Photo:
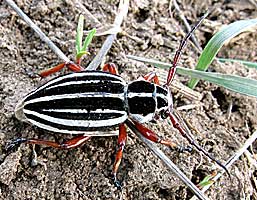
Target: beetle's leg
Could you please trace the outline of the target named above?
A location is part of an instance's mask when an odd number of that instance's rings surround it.
[[[159,79],[156,73],[157,72],[151,72],[143,76],[143,77],[146,81],[151,82],[153,81],[155,84],[160,85]]]
[[[124,124],[120,124],[119,126],[119,130],[118,145],[118,149],[116,154],[115,163],[114,162],[112,173],[115,186],[121,189],[121,185],[119,181],[117,179],[117,172],[121,162],[123,150],[124,149],[127,137],[127,135],[126,128]]]
[[[51,141],[44,140],[38,139],[34,139],[18,138],[13,141],[9,144],[7,145],[6,150],[9,151],[23,143],[29,144],[33,144],[44,145],[56,148],[63,149],[68,149],[77,147],[81,145],[91,138],[91,136],[79,135],[75,137],[62,143],[59,143]]]
[[[104,65],[102,70],[108,72],[110,72],[112,74],[118,75],[118,71],[116,65],[113,63],[108,63]]]
[[[78,65],[74,63],[62,63],[58,65],[48,69],[41,71],[39,74],[40,77],[45,77],[50,75],[59,71],[65,67],[66,67],[70,70],[75,72],[79,72],[84,70],[84,68],[79,65]]]
[[[228,175],[230,175],[227,169],[220,161],[216,159],[211,155],[204,149],[198,144],[195,141],[187,132],[181,125],[179,122],[178,117],[175,115],[177,114],[169,113],[169,116],[174,128],[175,128],[179,131],[181,135],[187,139],[190,144],[194,146],[197,150],[201,152],[206,156],[215,162],[226,171]]]
[[[178,151],[181,152],[187,151],[190,152],[192,151],[192,148],[189,146],[185,147],[177,144],[169,140],[163,139],[159,137],[156,133],[151,130],[147,128],[141,124],[135,121],[133,121],[136,128],[143,136],[153,142],[162,144]]]

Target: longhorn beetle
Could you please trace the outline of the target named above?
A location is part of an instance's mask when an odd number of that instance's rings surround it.
[[[200,24],[205,17],[204,15],[180,43],[180,45],[174,57],[173,65],[169,70],[166,83],[161,87],[157,75],[153,72],[127,84],[118,74],[117,70],[114,64],[105,64],[102,71],[85,71],[83,67],[78,63],[63,63],[39,74],[43,77],[58,71],[66,66],[75,73],[66,74],[53,79],[46,83],[27,95],[17,106],[15,110],[15,115],[19,120],[30,123],[48,131],[67,134],[71,133],[76,135],[75,137],[62,143],[37,139],[17,138],[7,145],[7,151],[23,143],[45,145],[61,149],[68,149],[80,146],[93,136],[107,136],[112,135],[107,131],[119,126],[118,147],[112,173],[114,182],[117,187],[122,188],[116,176],[121,160],[123,151],[127,137],[126,124],[131,124],[146,138],[156,143],[161,143],[174,149],[190,151],[190,148],[182,147],[171,141],[161,138],[155,133],[141,124],[153,120],[170,118],[173,125],[189,142],[193,146],[219,165],[227,171],[224,165],[222,164],[195,142],[191,136],[187,133],[187,129],[179,123],[179,119],[173,109],[172,96],[168,87],[172,80],[175,74],[177,64],[180,58],[182,51],[193,32]]]

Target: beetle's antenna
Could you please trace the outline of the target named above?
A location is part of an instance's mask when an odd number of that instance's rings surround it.
[[[190,133],[189,129],[188,128],[184,122],[184,121],[179,119],[181,118],[180,116],[174,109],[172,113],[169,113],[169,116],[172,123],[175,128],[178,129],[182,136],[187,139],[190,144],[194,146],[197,150],[201,152],[206,156],[216,163],[225,170],[228,175],[230,176],[230,173],[229,173],[227,168],[218,160],[216,159],[211,155],[202,147],[198,144],[196,143],[194,139]],[[182,127],[181,125],[179,122],[179,121],[182,122]]]
[[[167,81],[165,85],[169,85],[173,79],[176,70],[177,64],[181,56],[182,52],[182,51],[187,43],[187,41],[191,36],[192,34],[198,27],[207,16],[210,13],[208,12],[201,17],[201,18],[191,30],[186,36],[185,38],[181,40],[179,47],[175,54],[173,61],[172,67],[169,70],[167,78]]]

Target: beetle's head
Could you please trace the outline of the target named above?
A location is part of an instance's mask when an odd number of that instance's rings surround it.
[[[155,119],[165,119],[167,118],[170,111],[172,110],[173,104],[172,96],[168,87],[166,86],[162,86],[156,85],[156,97],[157,103],[156,107]]]

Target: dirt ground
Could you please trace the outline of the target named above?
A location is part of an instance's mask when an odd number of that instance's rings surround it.
[[[23,145],[11,154],[6,154],[5,149],[6,144],[11,140],[18,137],[30,137],[61,141],[70,137],[46,132],[31,125],[20,122],[14,117],[14,109],[19,100],[30,91],[41,84],[46,80],[34,79],[30,78],[26,72],[38,72],[62,62],[56,56],[5,2],[1,1],[0,6],[0,172],[0,199],[160,199],[190,199],[192,194],[183,183],[162,164],[137,138],[133,133],[129,132],[129,136],[125,149],[118,177],[123,180],[123,189],[122,193],[115,188],[110,177],[116,147],[117,137],[101,137],[93,138],[80,148],[64,151],[42,146],[35,146],[39,164],[33,165],[33,150],[31,145]],[[174,107],[178,108],[184,105],[198,105],[194,108],[180,111],[181,115],[200,131],[202,135],[195,135],[196,141],[223,163],[234,154],[249,136],[257,127],[257,99],[235,93],[206,82],[201,81],[195,90],[203,96],[200,100],[191,100],[186,98],[180,93],[174,93]],[[141,0],[130,1],[129,13],[122,26],[123,33],[119,34],[107,57],[105,62],[113,62],[118,66],[120,74],[127,81],[133,80],[146,73],[152,71],[155,67],[126,59],[125,55],[130,54],[170,62],[185,32],[185,28],[173,6],[168,0],[155,1]],[[73,1],[27,1],[17,0],[17,4],[50,38],[53,42],[59,46],[66,55],[73,59],[75,54],[75,33],[79,14],[83,11],[81,7],[76,7]],[[194,34],[203,48],[211,37],[221,26],[240,19],[257,18],[257,7],[250,0],[232,1],[216,1],[182,0],[177,2],[190,24],[194,23],[205,13],[206,9],[214,9],[210,15]],[[253,175],[257,172],[244,155],[229,169],[231,176],[231,180],[226,174],[214,184],[205,194],[211,199],[257,199],[257,193]],[[196,184],[212,171],[214,164],[203,156],[201,160],[198,152],[179,154],[165,147],[159,146],[170,158]],[[257,36],[256,31],[242,34],[223,47],[218,56],[223,57],[236,58],[257,62],[256,48],[257,44]],[[98,1],[86,0],[81,3],[104,25],[113,23],[119,1],[114,0]],[[236,74],[257,79],[257,71],[238,64],[222,64],[215,61],[211,66],[210,70],[225,73]],[[159,134],[185,145],[189,145],[167,121],[163,121],[147,125]],[[190,42],[182,56],[180,65],[191,68],[195,67],[199,54]],[[89,50],[91,54],[84,59],[84,67],[88,64],[97,53],[106,36],[100,36],[95,38]],[[85,29],[91,29],[97,25],[86,19]],[[185,84],[189,77],[177,76],[176,79]],[[231,114],[228,118],[227,110],[232,105]],[[256,141],[250,150],[256,152]]]

